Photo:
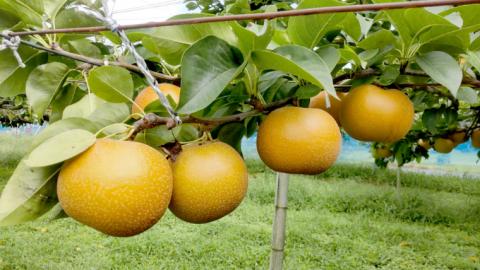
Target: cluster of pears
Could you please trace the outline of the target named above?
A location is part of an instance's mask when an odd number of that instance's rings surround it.
[[[312,98],[310,102],[310,107],[323,109],[331,114],[335,119],[339,126],[343,127],[344,131],[353,138],[361,141],[372,142],[379,142],[381,145],[386,146],[403,138],[411,128],[414,120],[414,108],[413,104],[407,96],[402,92],[398,90],[392,89],[385,90],[375,85],[366,84],[353,88],[347,93],[336,92],[340,99],[330,98],[330,107],[326,108],[326,101],[327,95],[324,91]],[[392,152],[386,147],[375,149],[374,156],[377,158],[383,158],[391,156]]]
[[[245,196],[248,184],[247,168],[241,156],[230,145],[216,141],[187,144],[173,162],[167,159],[165,155],[152,147],[138,142],[98,139],[95,144],[83,153],[64,164],[58,177],[57,192],[60,203],[65,212],[71,217],[82,223],[109,235],[123,237],[136,235],[148,229],[158,222],[168,208],[175,215],[182,220],[193,223],[205,223],[216,220],[232,212],[241,202]],[[148,88],[139,94],[136,101],[143,108],[148,105],[149,96],[156,98]],[[169,93],[175,101],[178,97],[179,90],[174,85],[162,84],[160,89],[174,89],[177,94]]]
[[[463,130],[458,130],[451,133],[444,137],[440,137],[433,140],[433,144],[433,148],[436,152],[446,154],[451,152],[458,145],[468,141],[467,131]],[[472,146],[476,148],[480,148],[480,129],[474,129],[470,136],[471,140]],[[425,139],[421,139],[418,141],[418,145],[427,150],[432,149],[432,144],[429,140]]]
[[[98,139],[96,143],[85,152],[64,164],[58,177],[57,192],[61,205],[67,214],[78,221],[107,234],[117,236],[130,236],[143,232],[158,222],[168,208],[180,219],[193,223],[204,223],[219,219],[233,211],[242,201],[247,191],[248,173],[243,159],[231,146],[218,141],[190,144],[185,146],[172,163],[162,153],[151,147],[137,142]],[[282,107],[271,112],[260,125],[257,136],[257,150],[264,163],[275,171],[296,174],[318,174],[331,167],[340,153],[342,139],[339,125],[354,138],[369,141],[392,142],[402,138],[409,130],[413,121],[413,105],[403,93],[397,90],[384,90],[372,85],[365,85],[353,89],[348,95],[339,93],[340,100],[332,99],[330,108],[323,107],[327,96],[323,93],[312,99],[310,108]],[[152,88],[146,88],[137,97],[132,112],[139,112],[157,98]],[[180,88],[170,84],[160,84],[160,89],[178,103]]]
[[[360,141],[377,142],[387,145],[403,138],[411,128],[414,120],[414,105],[402,91],[392,89],[386,90],[374,85],[366,84],[351,89],[348,94],[337,92],[338,99],[328,97],[327,93],[323,91],[310,100],[309,108],[286,107],[272,112],[261,125],[258,132],[257,147],[261,159],[271,168],[277,171],[289,173],[315,174],[325,171],[334,163],[338,156],[341,145],[340,126],[352,137]],[[393,154],[388,148],[380,148],[373,154],[377,157],[387,157]],[[328,98],[331,106],[326,106]]]
[[[340,99],[330,99],[331,105],[328,109],[325,104],[326,94],[323,92],[311,99],[310,106],[328,111],[343,128],[345,132],[355,139],[362,141],[373,142],[390,143],[398,141],[406,135],[412,126],[414,119],[414,109],[413,104],[403,92],[393,89],[386,90],[374,85],[367,84],[351,89],[348,93],[337,93]]]

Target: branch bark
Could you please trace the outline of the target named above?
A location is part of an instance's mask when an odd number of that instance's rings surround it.
[[[64,50],[55,44],[50,48],[45,47],[29,41],[21,40],[22,44],[39,50],[69,58],[78,61],[96,66],[103,66],[107,63],[103,60],[89,57],[78,54],[72,53]],[[134,72],[141,74],[141,70],[137,66],[129,64],[116,61],[107,62],[109,66],[110,65],[122,67]],[[173,76],[171,76],[157,72],[150,71],[151,74],[157,79],[161,81],[167,81],[171,82],[180,80],[180,78]],[[0,37],[8,38],[8,36],[0,33]]]
[[[190,115],[181,117],[182,123],[200,124],[207,127],[213,127],[218,126],[222,124],[233,122],[240,122],[246,119],[246,118],[255,116],[261,114],[265,114],[270,112],[276,109],[292,103],[294,100],[290,98],[287,99],[271,103],[260,108],[255,108],[250,111],[245,112],[227,116],[215,118],[203,118],[197,117]],[[165,117],[159,116],[153,113],[147,113],[145,117],[137,121],[133,125],[133,131],[129,139],[134,139],[137,134],[147,129],[153,128],[162,125],[166,125],[170,129],[175,127],[175,121],[169,117]]]
[[[363,78],[374,75],[380,75],[380,73],[373,69],[369,68],[352,74],[346,73],[338,76],[333,79],[335,88],[343,89],[352,87],[350,85],[339,84],[348,80]],[[419,87],[438,86],[442,85],[438,83],[403,83],[401,84],[392,84],[402,87]],[[474,78],[468,77],[463,77],[462,82],[463,85],[467,85],[475,87],[480,89],[480,81]],[[405,72],[401,75],[406,75],[424,77],[429,77],[426,73],[409,72]]]
[[[438,6],[453,5],[457,6],[480,3],[480,0],[438,0],[434,1],[428,0],[426,1],[396,2],[388,3],[368,4],[322,7],[318,8],[300,9],[285,11],[245,14],[205,17],[169,20],[158,22],[153,22],[125,25],[120,25],[119,28],[123,30],[148,28],[164,26],[181,25],[186,25],[217,22],[252,20],[261,20],[288,17],[334,13],[370,11],[374,11],[390,9],[399,9]],[[85,27],[61,29],[52,29],[17,32],[11,33],[11,36],[19,36],[32,35],[36,34],[41,35],[59,33],[94,33],[111,30],[105,26],[96,26],[94,27]]]

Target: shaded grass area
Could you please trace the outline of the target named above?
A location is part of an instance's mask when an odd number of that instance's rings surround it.
[[[476,195],[480,196],[480,185],[477,178],[459,178],[458,176],[440,175],[430,175],[421,173],[405,172],[401,172],[401,181],[402,187],[409,187],[427,189],[435,191],[442,191],[456,193],[460,193],[468,195]],[[388,169],[381,169],[371,165],[338,163],[327,171],[319,175],[313,176],[303,176],[312,179],[317,179],[327,181],[335,181],[338,179],[348,179],[360,183],[368,183],[378,185],[396,185],[396,171]],[[274,173],[264,165],[259,159],[246,160],[250,173]]]
[[[292,176],[290,183],[286,256],[286,269],[480,269],[480,181],[446,176],[432,176],[409,173],[402,174],[403,187],[398,194],[394,188],[395,172],[357,165],[339,164],[320,176]],[[219,221],[203,225],[195,225],[182,222],[169,213],[152,229],[138,236],[130,238],[114,238],[105,236],[70,219],[64,219],[48,223],[39,221],[11,227],[0,227],[0,269],[264,269],[268,267],[275,184],[275,175],[257,160],[247,160],[251,176],[248,196],[235,212]],[[6,162],[2,154],[0,172],[0,187],[4,184],[17,161],[13,158]]]

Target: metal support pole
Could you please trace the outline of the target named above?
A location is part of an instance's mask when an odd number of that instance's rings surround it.
[[[272,270],[281,270],[283,266],[284,251],[285,241],[286,221],[288,194],[288,189],[289,175],[284,173],[277,173],[276,187],[275,208],[275,216],[273,224],[272,237],[270,268]]]
[[[396,178],[396,185],[397,191],[400,191],[401,185],[401,167],[399,166],[397,167]]]

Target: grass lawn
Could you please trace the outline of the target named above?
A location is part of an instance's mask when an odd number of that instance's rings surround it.
[[[395,172],[354,165],[339,164],[321,176],[292,176],[290,185],[285,269],[480,269],[480,181],[443,176],[429,176],[407,173],[402,175],[403,186],[399,195],[394,188]],[[138,236],[129,238],[116,238],[105,236],[70,219],[63,219],[52,222],[38,221],[16,226],[0,228],[0,269],[203,269],[264,269],[268,267],[275,184],[275,175],[258,162],[249,160],[250,182],[248,197],[234,213],[218,221],[203,225],[188,224],[177,219],[169,213],[153,228]],[[11,173],[18,155],[5,155],[5,150],[0,150],[0,190]]]

